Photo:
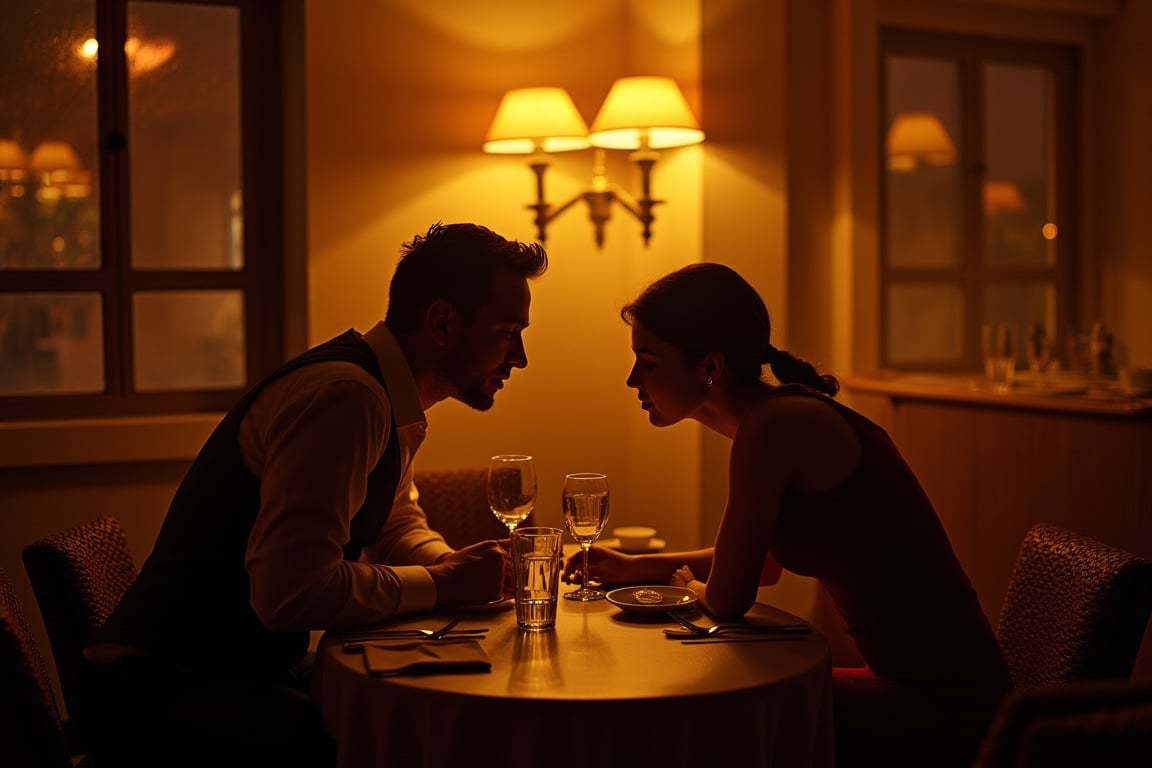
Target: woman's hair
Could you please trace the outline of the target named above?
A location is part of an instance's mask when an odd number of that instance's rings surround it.
[[[820,374],[811,364],[789,352],[777,349],[770,342],[771,323],[767,309],[760,295],[737,272],[722,264],[706,262],[688,265],[661,278],[650,285],[634,300],[622,307],[621,316],[628,325],[638,322],[657,337],[679,349],[687,361],[696,361],[713,352],[723,353],[726,367],[738,382],[749,384],[761,380],[763,364],[769,364],[773,374],[781,383],[803,383],[834,397],[839,390],[838,380],[830,374]]]
[[[401,254],[391,281],[385,323],[393,332],[408,332],[417,328],[425,310],[436,300],[447,300],[470,322],[478,309],[489,301],[493,277],[499,270],[508,270],[528,280],[543,275],[549,262],[542,245],[509,240],[482,226],[470,223],[436,224],[402,245]]]

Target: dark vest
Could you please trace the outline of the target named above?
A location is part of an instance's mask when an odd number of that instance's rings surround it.
[[[268,382],[302,366],[323,361],[344,361],[358,364],[384,385],[383,377],[373,351],[355,330],[351,330],[294,358],[250,389],[219,423],[202,448],[176,492],[153,549],[136,580],[97,635],[96,642],[122,642],[185,665],[273,679],[307,655],[309,632],[272,632],[262,625],[249,603],[249,577],[245,567],[246,546],[260,505],[260,480],[247,469],[238,446],[238,427],[252,400]],[[351,539],[344,547],[344,559],[356,560],[363,547],[375,541],[391,511],[400,473],[400,456],[394,418],[386,449],[367,479],[367,498],[351,520]]]

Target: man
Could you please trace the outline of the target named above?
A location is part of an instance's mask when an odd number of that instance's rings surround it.
[[[309,630],[340,630],[434,607],[483,603],[502,595],[506,551],[493,540],[454,551],[429,526],[414,496],[412,462],[426,432],[425,410],[450,397],[485,411],[514,369],[528,365],[521,334],[529,323],[529,281],[545,273],[548,258],[541,245],[516,243],[474,224],[436,225],[404,245],[391,282],[386,320],[362,334],[353,329],[298,356],[249,390],[207,440],[175,495],[152,552],[138,578],[87,651],[97,696],[87,714],[100,725],[91,736],[97,759],[101,750],[121,764],[160,762],[186,759],[191,764],[222,755],[251,765],[326,765],[333,750],[306,695]]]

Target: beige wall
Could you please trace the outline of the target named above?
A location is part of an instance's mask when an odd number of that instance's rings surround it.
[[[304,51],[292,59],[307,88],[289,100],[305,119],[303,135],[290,131],[306,156],[292,174],[307,179],[307,196],[290,249],[301,256],[288,270],[307,290],[307,330],[297,344],[316,343],[349,327],[366,328],[384,315],[387,282],[400,244],[435,221],[479,221],[512,238],[531,239],[532,175],[521,159],[478,151],[489,121],[505,89],[534,84],[567,86],[589,122],[616,76],[668,73],[684,86],[709,136],[702,146],[664,152],[654,172],[655,195],[662,198],[650,248],[641,247],[637,223],[618,210],[599,252],[582,206],[565,213],[549,230],[550,272],[535,285],[531,327],[525,335],[531,366],[515,374],[489,414],[476,414],[450,401],[435,407],[421,465],[435,467],[482,463],[494,451],[531,451],[541,459],[541,519],[558,523],[559,478],[568,470],[604,469],[614,484],[612,523],[652,522],[675,547],[707,543],[722,508],[727,443],[688,424],[659,431],[650,427],[624,382],[630,363],[627,328],[618,320],[617,308],[652,277],[705,257],[736,266],[764,293],[773,314],[777,342],[841,374],[867,370],[875,364],[875,28],[881,21],[1087,44],[1087,200],[1092,202],[1084,252],[1102,265],[1083,290],[1134,355],[1152,363],[1152,235],[1141,219],[1152,197],[1152,116],[1147,73],[1152,71],[1152,4],[1141,0],[662,0],[587,0],[577,3],[381,0],[371,3],[304,2]],[[27,541],[107,511],[122,517],[138,557],[146,556],[181,470],[211,427],[211,419],[137,424],[128,434],[104,424],[39,428],[0,423],[0,564],[32,606],[18,551]],[[548,197],[556,204],[577,193],[590,176],[591,153],[558,156],[548,178]],[[614,180],[635,190],[634,170],[623,157],[611,159]],[[786,605],[817,601],[805,592]]]
[[[482,154],[479,149],[500,98],[506,89],[534,85],[566,86],[589,124],[615,77],[627,74],[673,75],[699,107],[699,3],[692,0],[551,4],[522,0],[490,4],[456,2],[386,2],[369,5],[313,3],[307,5],[309,306],[312,343],[352,326],[364,329],[384,315],[387,286],[400,244],[435,221],[475,221],[515,239],[532,240],[533,177],[523,157]],[[664,151],[654,171],[654,195],[662,198],[650,247],[642,248],[638,223],[617,207],[602,251],[596,249],[583,203],[558,218],[549,229],[550,271],[533,286],[532,325],[525,334],[530,367],[514,374],[492,410],[481,415],[450,400],[431,409],[429,439],[417,459],[422,466],[483,465],[494,452],[530,452],[539,460],[540,520],[559,524],[560,486],[564,472],[599,469],[609,475],[613,491],[612,524],[653,523],[668,540],[687,546],[697,542],[696,515],[699,475],[695,453],[697,430],[688,424],[656,435],[624,381],[631,363],[627,330],[617,309],[651,278],[699,258],[701,233],[701,147]],[[556,205],[579,193],[591,176],[592,150],[557,156],[547,178],[547,196]],[[610,176],[630,190],[637,190],[636,172],[621,152],[610,158]]]

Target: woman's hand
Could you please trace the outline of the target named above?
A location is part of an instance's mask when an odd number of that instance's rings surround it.
[[[593,546],[588,553],[589,570],[594,578],[604,584],[618,585],[629,583],[635,579],[634,568],[635,558],[608,547],[600,546]],[[566,561],[563,571],[563,580],[567,583],[583,583],[583,552],[579,551]]]
[[[501,539],[497,541],[500,547],[504,550],[506,557],[504,579],[503,596],[510,598],[515,596],[515,576],[513,558],[511,550],[511,538],[508,539]]]
[[[674,572],[669,583],[672,586],[687,588],[692,582],[696,580],[691,570],[687,565],[683,565]]]

